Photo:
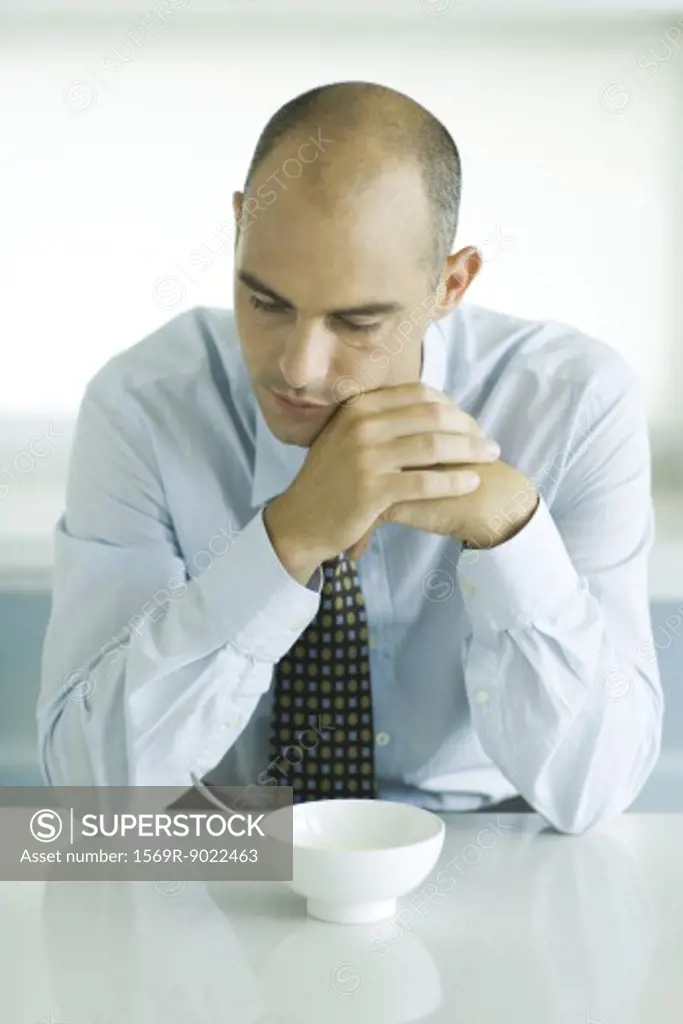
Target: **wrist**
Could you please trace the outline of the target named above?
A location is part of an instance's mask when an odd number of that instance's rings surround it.
[[[467,531],[467,535],[462,537],[464,547],[475,550],[493,548],[509,540],[523,529],[535,513],[539,502],[539,496],[535,490],[526,492],[523,502],[516,505],[514,512],[509,512],[503,516],[492,516],[484,523],[477,524],[473,529]]]
[[[281,496],[263,510],[263,521],[272,546],[285,570],[302,585],[306,586],[325,558],[325,554],[314,549],[309,540],[303,537],[292,525],[293,519],[289,516],[287,507]]]

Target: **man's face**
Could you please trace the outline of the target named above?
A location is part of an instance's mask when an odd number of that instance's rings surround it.
[[[234,309],[243,354],[263,416],[273,434],[285,443],[308,447],[345,400],[361,402],[363,392],[420,379],[421,342],[435,304],[425,257],[430,248],[428,209],[417,173],[405,168],[390,168],[358,197],[325,201],[309,186],[282,174],[285,147],[262,165],[249,193],[260,200],[257,208],[252,201],[242,212],[241,193],[235,196],[235,210],[240,229],[235,253]],[[277,395],[311,404],[297,409]],[[349,181],[353,181],[353,165],[348,166]]]

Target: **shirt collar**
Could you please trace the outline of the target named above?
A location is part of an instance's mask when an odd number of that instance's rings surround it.
[[[268,428],[258,403],[254,397],[256,408],[256,440],[255,463],[251,499],[252,507],[259,508],[288,488],[299,472],[306,458],[308,448],[282,443]],[[422,382],[443,391],[446,383],[447,353],[446,333],[439,320],[429,325],[423,340],[423,364],[420,378]]]

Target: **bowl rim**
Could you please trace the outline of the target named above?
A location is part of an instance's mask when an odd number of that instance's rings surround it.
[[[364,805],[373,804],[389,805],[403,808],[433,825],[432,833],[412,841],[395,843],[382,847],[371,847],[355,849],[348,849],[329,847],[322,847],[298,841],[292,836],[292,847],[296,850],[304,850],[313,854],[356,856],[387,854],[398,851],[418,848],[445,836],[446,825],[442,817],[435,812],[415,804],[393,800],[358,798],[348,798],[343,801],[347,806],[351,803]],[[314,805],[342,803],[339,799],[332,798],[322,800],[308,801],[279,808],[271,812],[264,823],[264,830],[266,830],[271,817],[283,817],[288,812],[292,813],[294,822],[294,815],[303,813],[305,809]],[[283,841],[267,832],[268,838],[272,841]]]

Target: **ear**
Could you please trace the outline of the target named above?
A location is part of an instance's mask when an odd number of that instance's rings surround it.
[[[483,262],[481,255],[475,247],[469,246],[456,253],[448,256],[444,266],[444,270],[435,295],[436,303],[432,312],[432,319],[437,320],[449,313],[460,303],[469,286],[481,270]]]

